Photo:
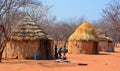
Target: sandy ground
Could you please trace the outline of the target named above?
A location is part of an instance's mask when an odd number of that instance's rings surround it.
[[[55,60],[2,60],[2,63],[0,63],[0,71],[120,71],[120,47],[116,47],[115,50],[115,52],[111,53],[113,52],[102,52],[98,55],[93,55],[77,54],[67,54],[67,56],[70,61],[71,62],[64,62],[66,63],[60,62],[55,62]]]

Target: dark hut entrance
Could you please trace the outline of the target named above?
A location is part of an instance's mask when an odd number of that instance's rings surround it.
[[[97,54],[98,52],[98,42],[94,42],[93,46],[93,50],[94,54]]]
[[[40,59],[52,59],[51,55],[52,56],[51,41],[50,43],[50,41],[46,39],[42,39],[41,41],[40,39],[40,45],[38,49],[38,52],[40,56]]]

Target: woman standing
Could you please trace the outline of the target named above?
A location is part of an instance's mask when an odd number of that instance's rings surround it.
[[[55,47],[55,56],[54,54],[56,60],[58,57],[57,46],[56,44]]]

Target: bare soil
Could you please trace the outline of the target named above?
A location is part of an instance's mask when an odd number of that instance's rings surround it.
[[[22,59],[16,60],[2,60],[2,63],[0,63],[0,71],[120,71],[120,47],[116,47],[115,50],[115,52],[99,52],[101,53],[97,55],[93,55],[79,54],[67,54],[68,61],[69,60],[71,61],[69,62],[55,62],[55,60],[20,60]]]

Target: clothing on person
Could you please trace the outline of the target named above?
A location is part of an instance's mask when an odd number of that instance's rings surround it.
[[[68,51],[66,47],[67,46],[64,46],[63,51],[63,58],[66,58],[66,54]]]
[[[58,53],[60,59],[62,55],[62,53],[61,55],[62,51],[62,48],[59,48]]]
[[[67,46],[64,46],[63,51],[63,53],[67,53],[68,51],[66,47]]]
[[[55,46],[55,55],[54,55],[56,59],[58,58],[58,54],[57,49],[58,51],[57,46],[56,44]]]

